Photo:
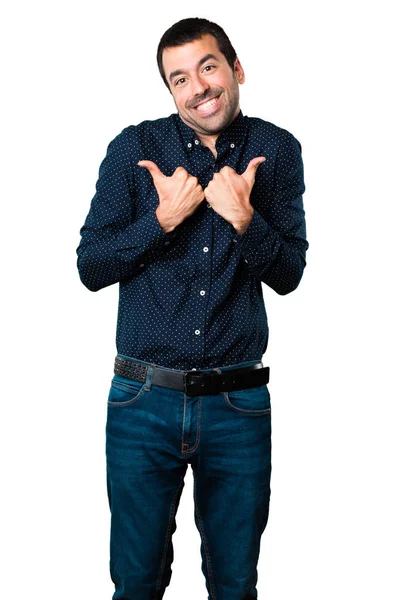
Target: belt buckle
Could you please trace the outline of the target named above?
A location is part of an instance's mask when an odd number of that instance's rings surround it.
[[[195,396],[205,394],[214,394],[218,393],[219,387],[219,379],[215,380],[219,375],[218,371],[209,372],[209,373],[202,371],[194,370],[184,372],[183,384],[184,386],[184,394],[191,396]],[[192,381],[195,377],[200,377],[200,381]]]

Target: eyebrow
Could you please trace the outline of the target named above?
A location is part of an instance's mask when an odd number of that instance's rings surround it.
[[[208,53],[203,57],[199,60],[196,66],[198,67],[200,66],[207,61],[207,60],[212,59],[216,60],[218,63],[218,58],[213,54],[212,53]],[[179,69],[170,73],[169,80],[171,82],[173,78],[186,72],[185,71],[180,69]]]

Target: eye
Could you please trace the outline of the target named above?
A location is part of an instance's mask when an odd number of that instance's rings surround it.
[[[181,82],[186,80],[184,79],[186,78],[181,78],[177,80],[176,79],[175,86],[176,86]]]
[[[206,65],[203,70],[210,69],[210,70],[216,67],[213,65]]]

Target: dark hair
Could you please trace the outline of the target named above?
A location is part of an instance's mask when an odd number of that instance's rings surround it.
[[[237,57],[236,53],[228,37],[222,28],[215,23],[203,18],[187,18],[176,23],[164,33],[159,43],[157,51],[157,61],[159,70],[162,78],[166,86],[170,90],[164,71],[162,58],[163,50],[166,48],[179,46],[202,38],[205,34],[210,34],[216,39],[220,51],[225,57],[232,70],[234,69],[234,63]]]

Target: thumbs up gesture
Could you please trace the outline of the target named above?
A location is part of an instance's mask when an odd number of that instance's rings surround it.
[[[176,168],[172,176],[168,177],[163,174],[154,162],[147,160],[142,160],[137,163],[139,166],[144,167],[150,172],[159,198],[159,205],[155,212],[162,229],[166,232],[172,231],[176,226],[193,213],[204,198],[204,192],[196,177],[190,175],[184,168],[180,166]]]
[[[255,181],[255,177],[258,166],[267,159],[264,157],[256,157],[250,161],[245,171],[241,175],[237,174],[235,170],[227,166],[223,167],[219,172],[214,174],[213,178],[205,189],[204,193],[207,200],[216,212],[231,223],[238,233],[243,233],[246,229],[252,218],[254,210],[250,203],[250,195]]]

